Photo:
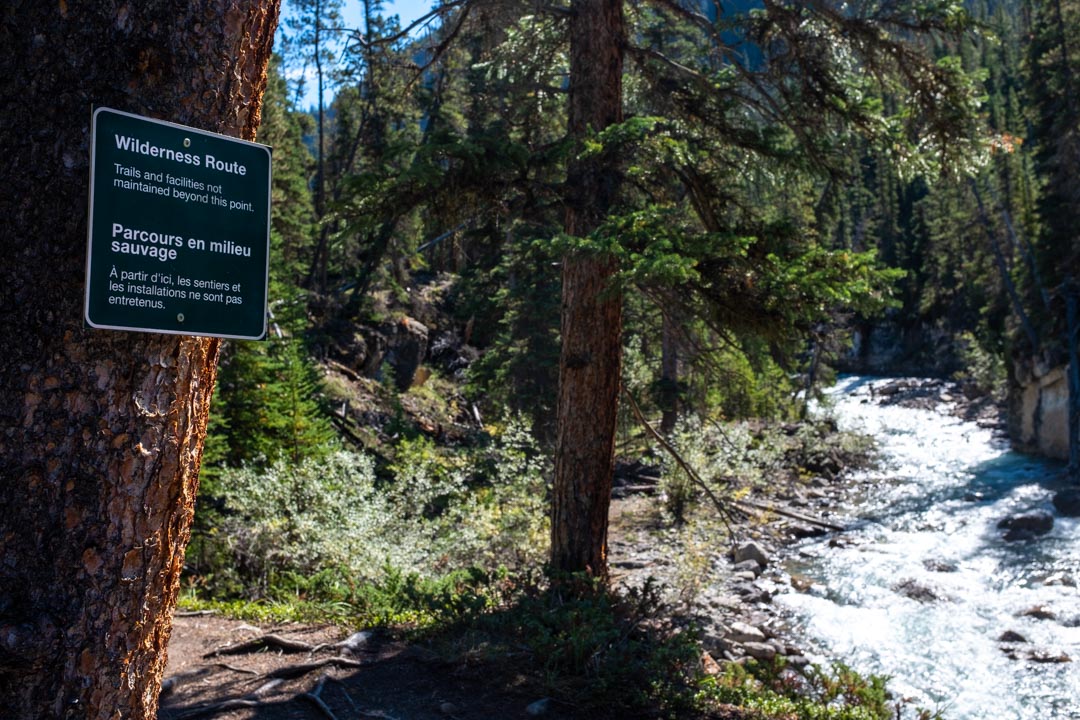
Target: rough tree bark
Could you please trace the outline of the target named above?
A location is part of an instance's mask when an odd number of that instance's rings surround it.
[[[5,341],[0,371],[0,709],[0,716],[15,718],[154,718],[185,545],[188,539],[218,344],[212,339],[88,330],[82,324],[91,110],[101,105],[253,139],[279,10],[279,0],[154,0],[81,3],[8,0],[0,11],[0,169],[0,335]]]
[[[562,281],[561,349],[552,527],[551,565],[554,571],[585,572],[606,579],[606,541],[611,490],[621,356],[622,302],[611,286],[618,266],[614,258],[589,254],[573,254],[563,259]],[[569,133],[580,148],[587,135],[622,121],[622,74],[626,32],[621,0],[575,0],[571,3]],[[620,180],[617,159],[610,152],[571,160],[567,177],[565,231],[578,238],[596,230],[614,204]]]

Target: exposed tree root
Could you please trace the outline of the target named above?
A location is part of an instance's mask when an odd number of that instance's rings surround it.
[[[268,634],[234,645],[218,648],[203,656],[208,658],[220,655],[234,655],[243,654],[266,648],[272,648],[291,653],[307,652],[312,653],[316,647],[306,642],[285,638],[275,634]]]
[[[324,674],[311,692],[297,695],[297,699],[303,699],[314,705],[330,720],[340,720],[337,716],[321,697],[327,681],[331,681],[340,683],[341,681],[328,675]],[[350,717],[363,718],[370,718],[374,720],[396,720],[395,718],[380,711],[374,711],[364,710],[358,707],[343,686],[341,695],[347,702],[353,713]]]
[[[259,675],[258,671],[246,668],[237,667],[223,662],[215,663],[215,666],[220,667],[233,672],[244,674]]]
[[[264,677],[286,679],[293,679],[330,665],[342,667],[351,667],[358,668],[369,664],[365,662],[341,656],[335,656],[311,662],[282,667],[267,673]]]
[[[258,707],[263,704],[261,697],[267,694],[281,684],[283,680],[272,680],[264,684],[248,695],[241,698],[234,698],[210,705],[194,708],[181,713],[176,717],[180,720],[194,720],[198,718],[210,717],[233,710]]]
[[[259,707],[262,703],[258,700],[240,699],[231,699],[226,701],[212,705],[192,709],[177,716],[180,720],[194,720],[197,718],[202,718],[211,717],[226,712],[239,709]]]
[[[295,674],[286,677],[297,677],[301,674],[331,664],[355,667],[362,663],[345,658],[338,657],[281,670],[267,674],[271,679],[249,694],[240,698],[233,698],[221,702],[190,709],[177,715],[178,720],[194,720],[213,717],[231,711],[241,709],[257,708],[265,704],[263,697],[282,684],[284,680],[282,671],[291,671]],[[291,700],[304,701],[314,706],[329,720],[341,720],[322,697],[327,682],[342,682],[324,673],[310,692],[299,693],[293,696]],[[352,711],[349,717],[376,720],[398,720],[382,711],[368,710],[358,707],[344,687],[342,695]]]
[[[313,654],[325,649],[329,649],[343,651],[347,654],[358,655],[362,649],[372,637],[371,631],[359,631],[354,633],[344,640],[336,643],[328,643],[317,645],[310,651]]]
[[[314,705],[330,720],[339,720],[337,716],[321,698],[322,691],[329,676],[324,674],[319,680],[312,692],[299,694],[297,697],[305,700]]]
[[[206,668],[198,668],[198,669],[168,677],[162,681],[161,687],[159,693],[159,697],[163,697],[171,694],[180,685],[193,678],[207,674],[210,671]]]

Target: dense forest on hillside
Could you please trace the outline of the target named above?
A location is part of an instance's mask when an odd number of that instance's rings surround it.
[[[256,617],[317,617],[431,633],[462,623],[533,648],[531,658],[548,676],[589,678],[591,701],[575,685],[574,703],[702,712],[718,703],[754,704],[770,717],[892,717],[876,680],[855,680],[844,668],[806,682],[817,702],[780,697],[792,689],[733,669],[702,691],[686,625],[635,616],[652,599],[610,591],[606,563],[607,506],[613,473],[625,484],[659,483],[653,502],[664,529],[707,523],[721,547],[728,517],[763,499],[778,476],[797,483],[865,460],[863,440],[842,434],[808,410],[840,370],[929,375],[960,381],[968,398],[1004,405],[1024,377],[1075,359],[1080,150],[1080,1],[1030,0],[909,3],[818,3],[631,0],[622,4],[616,88],[604,87],[596,60],[604,35],[585,31],[581,3],[449,0],[406,28],[376,0],[362,0],[362,26],[345,27],[340,0],[295,0],[272,67],[257,140],[273,147],[270,332],[265,341],[225,343],[211,413],[185,585],[188,608],[224,607]],[[597,486],[604,521],[567,519],[561,508],[585,494],[575,482]],[[604,352],[606,380],[573,375]],[[509,608],[520,613],[495,630],[481,618]],[[575,471],[584,445],[599,464]],[[316,106],[299,106],[311,83],[318,87]]]

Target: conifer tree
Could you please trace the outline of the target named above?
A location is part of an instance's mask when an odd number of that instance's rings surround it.
[[[13,718],[101,720],[154,718],[189,531],[218,348],[216,338],[93,330],[83,324],[91,107],[105,106],[254,140],[278,12],[278,2],[145,2],[137,4],[6,2],[0,16],[0,83],[6,106],[0,132],[2,243],[6,258],[0,282],[0,324],[9,341],[0,377],[0,715]]]

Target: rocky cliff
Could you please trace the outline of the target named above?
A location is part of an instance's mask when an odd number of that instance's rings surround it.
[[[1068,396],[1067,365],[1052,366],[1037,361],[1015,365],[1010,389],[1009,410],[1009,429],[1013,445],[1019,450],[1061,459],[1068,459]]]

